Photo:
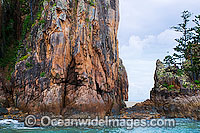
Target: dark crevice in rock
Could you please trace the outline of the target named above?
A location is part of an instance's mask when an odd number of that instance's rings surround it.
[[[65,98],[67,94],[67,81],[64,86],[64,90],[63,99],[62,97],[63,103],[62,108],[60,114],[62,114],[63,110],[66,106],[66,99]]]
[[[97,94],[101,94],[99,95],[103,96],[103,92],[99,86],[100,85],[96,82],[98,81],[95,81],[96,84]]]

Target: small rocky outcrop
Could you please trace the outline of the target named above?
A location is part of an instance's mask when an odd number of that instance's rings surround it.
[[[180,117],[187,118],[200,119],[200,85],[192,82],[187,74],[176,67],[171,67],[165,68],[163,64],[159,59],[156,63],[156,69],[154,78],[155,82],[154,87],[151,92],[151,101],[153,101],[158,112],[165,116],[170,117]]]
[[[161,116],[158,112],[155,107],[155,103],[152,101],[148,99],[146,101],[139,103],[138,103],[135,105],[129,108],[123,108],[120,113],[121,113],[120,116],[120,118],[124,118],[139,119],[153,119],[160,118]]]
[[[123,101],[128,99],[128,82],[126,72],[121,60],[119,59],[117,35],[119,19],[119,0],[97,0],[93,1],[87,0],[69,0],[65,1],[61,0],[51,0],[43,2],[43,9],[40,20],[38,21],[32,26],[30,35],[27,33],[26,40],[22,43],[27,44],[26,55],[21,56],[15,66],[15,70],[12,76],[13,91],[13,100],[16,107],[26,112],[33,113],[46,113],[69,116],[85,114],[92,115],[98,115],[102,116],[109,114],[117,113],[124,105]]]

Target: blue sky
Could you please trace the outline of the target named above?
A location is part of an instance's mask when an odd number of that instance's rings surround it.
[[[173,31],[169,28],[181,22],[181,11],[188,10],[196,15],[200,14],[200,0],[120,0],[120,20],[118,34],[119,44],[120,58],[122,58],[128,74],[129,84],[129,101],[143,101],[149,98],[150,92],[153,86],[154,82],[153,78],[155,69],[155,63],[157,59],[163,59],[167,54],[167,50],[171,53],[173,52],[173,48],[177,43],[173,40],[181,35]]]

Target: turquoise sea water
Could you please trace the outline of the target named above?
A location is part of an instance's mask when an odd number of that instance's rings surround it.
[[[41,132],[52,133],[56,132],[61,133],[66,132],[73,133],[77,133],[81,132],[86,133],[91,133],[98,132],[96,133],[112,132],[133,133],[131,132],[138,133],[199,133],[200,131],[200,121],[197,121],[189,119],[182,119],[178,118],[177,120],[176,118],[176,127],[172,128],[167,127],[169,128],[163,127],[162,128],[156,127],[157,128],[149,127],[141,127],[133,128],[132,130],[128,130],[125,128],[60,128],[50,127],[46,128],[36,127],[32,128],[24,127],[24,123],[21,123],[13,120],[13,121],[8,123],[3,120],[0,121],[0,132],[20,132],[30,132],[34,133]]]

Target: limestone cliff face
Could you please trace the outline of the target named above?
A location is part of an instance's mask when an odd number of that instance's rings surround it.
[[[128,84],[126,72],[124,67],[118,67],[123,65],[119,60],[117,35],[119,19],[119,0],[63,0],[50,0],[48,3],[46,0],[43,4],[43,11],[40,20],[33,25],[30,33],[24,43],[28,46],[26,50],[27,54],[19,59],[19,61],[15,66],[15,70],[12,76],[13,88],[13,98],[16,106],[25,111],[32,113],[44,112],[56,114],[61,114],[68,115],[79,114],[83,112],[91,114],[103,115],[117,112],[124,105],[123,100],[127,100],[128,96]]]
[[[165,68],[161,61],[158,60],[156,64],[156,69],[154,78],[155,82],[154,88],[152,89],[151,94],[151,99],[155,104],[157,111],[163,115],[170,117],[184,117],[196,119],[200,119],[200,84],[193,84],[188,75],[182,71],[181,71],[175,67],[167,68]]]

